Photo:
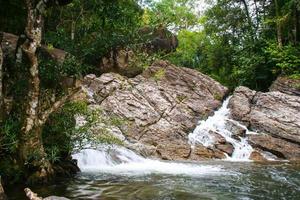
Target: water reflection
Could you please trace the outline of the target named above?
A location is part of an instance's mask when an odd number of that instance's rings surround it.
[[[238,163],[220,162],[207,162],[200,165],[213,166],[223,166],[224,171],[231,172],[222,175],[212,174],[194,177],[182,175],[153,174],[139,175],[131,175],[107,173],[81,173],[71,180],[62,180],[55,185],[44,187],[36,187],[32,189],[43,196],[54,195],[66,196],[72,199],[94,199],[109,200],[120,199],[124,200],[141,199],[141,200],[158,199],[168,200],[175,199],[213,199],[271,199],[300,199],[300,166],[286,163],[272,164]],[[19,189],[12,189],[7,193],[14,199],[23,199],[21,188]]]

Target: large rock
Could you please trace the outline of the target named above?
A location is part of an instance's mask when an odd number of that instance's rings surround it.
[[[260,149],[264,151],[270,152],[275,155],[279,158],[293,160],[300,160],[300,145],[278,138],[263,134],[259,134],[261,135],[250,135],[249,137],[249,141],[252,146],[256,148]]]
[[[249,159],[257,162],[264,162],[268,160],[258,151],[254,150],[251,154]]]
[[[189,68],[179,68],[164,61],[156,62],[141,74],[133,78],[127,78],[117,74],[111,73],[103,74],[98,78],[91,75],[85,77],[84,83],[91,97],[91,102],[100,106],[107,115],[116,117],[121,119],[124,123],[118,127],[127,140],[137,144],[139,150],[142,143],[146,148],[142,150],[150,149],[152,155],[165,159],[173,160],[188,159],[191,155],[191,148],[187,137],[189,132],[193,130],[199,120],[212,114],[221,104],[221,100],[226,94],[228,90],[220,84],[207,76]],[[200,156],[195,155],[193,159],[201,158],[201,154],[197,154]],[[130,149],[136,146],[131,144]]]
[[[300,78],[291,78],[284,76],[279,76],[273,83],[270,88],[270,91],[279,91],[283,93],[285,93],[291,95],[296,95],[300,96]]]
[[[169,53],[176,50],[178,44],[178,40],[176,36],[166,28],[162,26],[155,28],[145,27],[141,28],[138,32],[139,38],[144,38],[140,45],[138,45],[134,48],[122,47],[116,47],[114,48],[104,56],[101,59],[99,65],[100,73],[104,73],[113,72],[129,77],[133,77],[143,72],[143,65],[141,62],[141,56],[144,59],[150,55],[156,53],[164,54]]]
[[[245,87],[238,87],[235,91],[232,98],[230,100],[229,106],[231,109],[231,117],[236,120],[240,121],[246,125],[251,129],[259,133],[265,133],[269,136],[261,135],[250,136],[251,143],[257,145],[263,149],[272,152],[280,152],[274,154],[280,157],[290,159],[300,159],[298,152],[300,148],[300,97],[298,96],[285,94],[277,91],[264,93],[253,91]]]

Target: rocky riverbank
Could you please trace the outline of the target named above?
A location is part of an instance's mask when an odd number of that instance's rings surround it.
[[[233,96],[230,101],[229,106],[231,109],[231,114],[232,118],[239,121],[244,124],[252,130],[259,134],[249,136],[249,141],[254,148],[265,151],[270,152],[278,157],[278,158],[292,160],[300,160],[300,97],[296,95],[290,95],[291,91],[287,94],[277,91],[268,92],[264,93],[251,90],[245,87],[238,87],[234,92]]]
[[[114,127],[110,132],[121,137],[127,147],[132,149],[147,157],[156,157],[169,160],[182,160],[220,159],[225,158],[224,153],[231,155],[234,149],[231,143],[225,141],[223,137],[216,132],[209,132],[217,140],[212,148],[198,144],[192,149],[187,136],[196,126],[198,121],[213,115],[214,111],[220,107],[224,98],[228,95],[228,89],[209,77],[195,70],[177,67],[165,61],[157,61],[141,74],[133,78],[129,78],[113,73],[107,73],[97,77],[93,75],[86,76],[83,83],[90,96],[89,100],[92,105],[100,106],[108,117],[118,118],[122,120],[124,124]],[[260,152],[270,152],[279,159],[300,160],[300,118],[299,114],[300,108],[300,100],[295,91],[287,94],[277,91],[275,85],[272,92],[263,93],[254,91],[244,87],[238,87],[234,92],[229,104],[232,119],[244,124],[245,128],[231,121],[226,122],[227,127],[236,139],[246,137],[255,150],[250,158],[256,160],[265,160]],[[245,127],[256,134],[246,135]]]
[[[98,105],[106,112],[108,116],[121,118],[124,122],[121,126],[115,128],[114,131],[120,133],[125,136],[127,142],[127,146],[139,152],[145,156],[152,156],[170,160],[182,160],[190,158],[194,159],[223,157],[222,153],[209,150],[200,145],[192,153],[191,146],[188,142],[188,133],[193,130],[199,120],[204,119],[213,114],[214,110],[221,106],[222,100],[228,93],[228,89],[209,77],[195,70],[177,67],[165,61],[156,62],[142,73],[134,78],[128,78],[112,73],[104,74],[98,78],[94,76],[87,76],[84,81],[85,86],[92,96],[92,104]]]

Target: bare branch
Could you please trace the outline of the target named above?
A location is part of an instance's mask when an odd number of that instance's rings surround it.
[[[77,93],[81,91],[81,87],[76,87],[78,88],[74,88],[68,95],[64,96],[59,100],[54,103],[48,110],[44,111],[42,116],[40,117],[39,124],[42,125],[46,122],[50,115],[51,114],[56,111],[60,108],[67,102],[71,100]]]

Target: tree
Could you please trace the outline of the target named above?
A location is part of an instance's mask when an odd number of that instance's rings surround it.
[[[41,137],[42,129],[50,114],[57,110],[61,106],[73,95],[79,90],[77,88],[68,95],[57,101],[47,110],[42,110],[40,100],[40,88],[39,63],[37,53],[38,48],[41,46],[44,18],[43,14],[48,5],[46,3],[52,4],[52,1],[45,1],[25,0],[27,11],[27,22],[25,30],[26,40],[21,46],[22,54],[26,56],[26,62],[23,62],[24,66],[29,66],[29,86],[25,108],[24,121],[21,130],[21,141],[19,151],[20,160],[22,164],[28,168],[26,170],[30,181],[47,181],[53,174],[53,170],[50,162],[46,157],[46,155]]]
[[[2,40],[0,35],[0,124],[3,120],[4,116],[4,103],[3,86],[3,53],[1,43]]]
[[[162,0],[158,1],[153,1],[151,5],[146,9],[144,19],[146,19],[144,22],[148,25],[156,26],[160,25],[166,27],[170,30],[177,32],[181,30],[193,28],[196,24],[197,26],[199,16],[193,11],[193,5],[195,2],[195,0]]]
[[[76,57],[86,63],[95,66],[99,64],[100,58],[104,56],[114,48],[122,46],[127,46],[136,43],[138,30],[141,25],[141,17],[143,12],[135,0],[117,0],[113,1],[107,0],[75,0],[70,4],[63,7],[54,7],[48,10],[45,25],[45,43],[52,45],[58,48],[63,49]]]

